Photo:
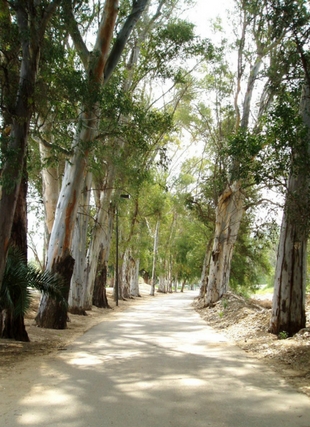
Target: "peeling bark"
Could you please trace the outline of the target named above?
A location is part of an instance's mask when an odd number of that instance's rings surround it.
[[[300,155],[309,162],[310,156],[310,82],[304,86],[301,101],[300,110],[303,121],[308,130],[305,152],[292,155],[292,170],[290,174],[281,229],[276,268],[274,287],[274,292],[272,312],[270,324],[270,332],[277,334],[282,331],[287,332],[290,337],[306,326],[305,305],[305,298],[307,271],[307,245],[309,229],[308,219],[309,217],[309,196],[310,180],[308,171],[294,171],[294,162],[298,162]]]
[[[216,214],[215,237],[211,255],[209,275],[208,278],[207,293],[205,297],[205,305],[211,305],[217,301],[227,292],[229,280],[231,263],[234,247],[238,234],[243,212],[244,196],[240,187],[240,183],[235,182],[232,186],[228,186],[223,194],[219,198]]]
[[[92,179],[92,174],[89,172],[86,177],[82,193],[80,197],[80,204],[78,214],[77,214],[75,227],[72,244],[72,255],[75,260],[73,274],[71,280],[68,304],[69,304],[69,311],[74,314],[80,314],[85,315],[84,302],[84,294],[86,286],[85,267],[85,259],[87,248],[87,234],[89,218],[90,195]]]

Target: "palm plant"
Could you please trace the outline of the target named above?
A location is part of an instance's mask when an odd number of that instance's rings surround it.
[[[30,306],[33,295],[30,289],[36,289],[42,292],[47,293],[52,297],[58,300],[60,304],[67,304],[63,296],[63,280],[59,275],[51,273],[47,271],[41,271],[32,265],[27,263],[23,254],[17,247],[11,247],[9,250],[2,286],[0,292],[0,338],[9,338],[22,341],[30,341],[24,323],[24,317]]]

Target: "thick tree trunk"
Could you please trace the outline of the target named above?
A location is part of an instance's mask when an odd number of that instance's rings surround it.
[[[55,10],[59,2],[57,0],[45,8],[44,12],[40,17],[36,14],[30,15],[36,9],[34,4],[29,9],[24,7],[21,3],[17,4],[15,11],[16,15],[16,22],[18,26],[22,56],[20,64],[19,83],[18,89],[16,95],[15,105],[6,106],[8,110],[13,111],[11,127],[11,131],[6,148],[10,152],[10,156],[4,164],[1,176],[2,180],[2,192],[0,200],[0,283],[2,282],[11,233],[13,219],[17,201],[22,176],[21,172],[23,166],[27,148],[27,141],[31,116],[32,115],[35,84],[40,57],[41,45],[44,39],[45,30],[50,18]],[[11,25],[9,14],[3,15],[3,19],[8,19],[8,25]]]
[[[82,157],[82,153],[77,153],[72,163],[67,163],[63,184],[58,203],[47,255],[47,262],[46,269],[52,272],[65,272],[65,282],[66,290],[64,296],[68,299],[69,292],[74,263],[74,259],[71,255],[71,246],[75,222],[78,206],[78,202],[83,182],[80,178],[81,171],[85,171],[86,161],[84,157]],[[59,304],[46,294],[41,299],[38,313],[36,317],[37,326],[58,329],[66,329],[67,309],[63,304]],[[66,191],[69,187],[72,191]],[[67,269],[63,268],[68,265]]]
[[[25,158],[21,183],[14,216],[11,235],[11,244],[18,247],[23,255],[26,264],[27,262],[27,193],[28,183],[26,165],[26,160]],[[30,341],[26,329],[24,322],[24,316],[20,315],[14,316],[13,312],[9,309],[4,309],[0,314],[0,338],[7,338],[26,342]]]
[[[28,342],[30,341],[25,326],[24,322],[24,318],[22,315],[14,316],[10,309],[5,309],[0,312],[0,338],[13,339],[19,341]]]
[[[46,294],[43,294],[42,298],[41,298],[39,310],[36,319],[37,325],[44,328],[59,329],[65,329],[67,326],[67,308],[64,304],[53,299]],[[50,272],[57,273],[62,276],[64,283],[63,296],[65,301],[68,301],[69,289],[74,266],[74,260],[70,254],[69,254],[61,259],[57,259],[57,262],[51,267]]]
[[[300,164],[300,157],[308,165],[310,160],[310,81],[304,88],[302,93],[300,109],[303,122],[308,129],[308,133],[305,137],[304,152],[293,153],[292,158],[291,172],[288,183],[288,187],[279,243],[275,277],[272,313],[270,325],[270,332],[277,334],[282,331],[287,333],[292,336],[305,326],[306,322],[305,309],[305,298],[307,271],[307,241],[309,230],[309,194],[310,180],[308,167],[297,169]]]
[[[283,216],[279,246],[278,251],[274,288],[273,304],[270,325],[270,332],[276,334],[282,332],[286,332],[290,337],[306,326],[305,308],[305,292],[307,272],[306,273],[307,257],[307,236],[300,229],[300,225],[296,219],[290,218],[286,213]]]
[[[234,182],[230,187],[229,185],[219,199],[216,214],[215,237],[211,257],[209,274],[208,278],[207,293],[205,299],[205,304],[208,305],[215,303],[227,292],[229,280],[232,255],[234,246],[237,238],[244,207],[244,196],[241,190],[239,182]]]

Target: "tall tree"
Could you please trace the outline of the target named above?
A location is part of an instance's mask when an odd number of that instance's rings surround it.
[[[307,260],[307,244],[309,232],[309,197],[310,179],[309,172],[310,150],[310,80],[309,39],[310,35],[309,28],[310,17],[309,12],[309,6],[306,1],[300,1],[293,5],[289,2],[274,9],[274,19],[288,19],[290,26],[289,38],[295,47],[299,57],[299,62],[301,66],[297,68],[302,70],[303,79],[299,113],[291,124],[288,134],[294,137],[297,130],[297,134],[291,142],[291,151],[290,168],[278,251],[274,287],[274,294],[272,312],[270,324],[270,331],[276,334],[285,330],[290,336],[294,334],[306,325],[305,306],[305,299]],[[287,129],[286,117],[283,117],[284,124],[283,129]],[[292,63],[292,69],[296,69],[296,65]],[[301,132],[298,132],[301,124],[303,125]]]
[[[246,131],[249,127],[253,95],[264,61],[279,45],[285,32],[285,28],[282,24],[277,28],[277,32],[273,31],[271,23],[268,19],[268,5],[264,2],[252,2],[242,1],[238,3],[241,21],[240,22],[241,34],[237,44],[238,48],[237,74],[234,104],[236,119],[235,128],[237,133]],[[227,184],[217,200],[215,227],[215,234],[211,257],[207,289],[205,300],[206,305],[212,304],[220,299],[227,290],[228,286],[233,252],[244,211],[245,196],[244,183],[239,174],[240,163],[232,156],[230,168],[227,172]],[[252,49],[251,65],[247,77],[245,78],[245,64]],[[241,87],[245,79],[245,95],[240,104]],[[248,34],[252,39],[247,47],[247,36]],[[259,110],[260,115],[263,110]]]
[[[110,47],[119,6],[118,1],[106,0],[104,7],[95,45],[92,53],[89,52],[81,36],[74,15],[71,1],[65,2],[65,14],[72,39],[79,54],[88,77],[88,92],[84,100],[84,104],[74,142],[74,153],[67,163],[60,193],[47,255],[47,270],[63,273],[66,277],[66,284],[69,289],[73,268],[74,260],[71,254],[71,244],[79,199],[86,171],[88,159],[94,139],[98,131],[98,121],[100,114],[98,102],[102,87],[107,83],[117,64],[132,30],[139,19],[147,3],[147,0],[137,0],[133,2],[132,8],[114,42],[111,51]],[[59,304],[48,297],[43,296],[36,319],[38,326],[61,329],[66,327],[67,314]]]
[[[30,122],[34,107],[35,87],[40,61],[40,56],[46,30],[51,18],[61,1],[57,0],[37,3],[35,0],[17,1],[13,5],[6,1],[2,0],[0,4],[1,16],[1,49],[3,54],[1,58],[2,78],[2,112],[6,131],[3,135],[1,147],[2,159],[2,171],[1,175],[2,185],[2,190],[0,206],[0,282],[2,281],[15,211],[20,188],[25,159]],[[17,58],[21,58],[20,63]]]

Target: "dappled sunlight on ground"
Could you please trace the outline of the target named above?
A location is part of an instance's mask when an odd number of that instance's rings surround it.
[[[128,427],[210,427],[306,427],[310,426],[310,402],[305,396],[294,394],[284,382],[256,360],[249,358],[226,338],[205,325],[202,319],[190,307],[193,296],[189,293],[184,295],[172,295],[153,301],[147,305],[141,304],[116,316],[108,322],[96,326],[72,345],[60,352],[56,358],[47,358],[39,362],[36,368],[25,369],[19,376],[23,389],[21,393],[13,387],[8,391],[12,399],[3,412],[4,426],[93,427],[103,426]],[[18,413],[13,415],[17,407]]]

